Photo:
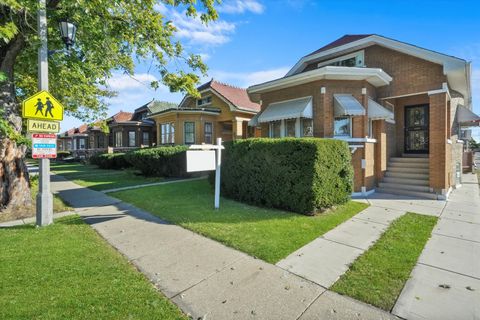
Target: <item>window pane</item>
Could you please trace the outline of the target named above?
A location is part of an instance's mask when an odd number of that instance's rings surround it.
[[[313,119],[304,119],[306,118],[302,119],[302,136],[305,137],[313,137]]]
[[[175,136],[175,128],[174,123],[170,123],[170,137],[169,142],[172,144],[174,144]]]
[[[134,131],[129,131],[128,134],[128,145],[129,147],[133,147],[136,146],[136,132]]]
[[[145,132],[145,131],[143,132],[142,143],[143,145],[147,145],[147,147],[150,143],[149,138],[149,132]]]
[[[205,123],[204,126],[204,142],[208,144],[211,144],[212,142],[212,131],[213,131],[212,127],[212,123]]]
[[[116,132],[115,135],[115,146],[118,147],[122,147],[123,143],[122,142],[122,132]]]
[[[191,144],[195,143],[195,124],[192,122],[185,122],[184,125],[184,136],[185,144]]]
[[[295,127],[296,119],[287,119],[289,120],[285,120],[285,137],[295,137]]]
[[[270,136],[273,138],[277,138],[281,137],[281,121],[275,121],[270,123],[271,128],[271,132]]]
[[[346,117],[343,117],[339,118],[335,118],[334,123],[334,135],[337,136],[350,136],[350,118]]]

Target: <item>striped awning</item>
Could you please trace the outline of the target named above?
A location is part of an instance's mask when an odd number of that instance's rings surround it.
[[[296,99],[273,103],[269,104],[267,108],[259,115],[258,120],[259,123],[263,123],[268,122],[286,119],[299,118],[312,118],[313,114],[312,107],[312,97],[307,97],[303,98]]]
[[[334,94],[334,113],[335,117],[350,116],[360,116],[366,114],[365,110],[361,103],[350,94]]]
[[[478,126],[480,125],[480,116],[479,116],[474,113],[469,109],[461,105],[457,105],[456,116],[456,120],[460,125],[461,126],[465,127]]]
[[[394,113],[388,109],[369,98],[368,101],[368,118],[372,120],[377,120],[381,119],[388,120],[393,120],[394,118]]]

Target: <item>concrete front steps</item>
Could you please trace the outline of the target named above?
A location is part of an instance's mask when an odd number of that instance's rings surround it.
[[[432,199],[437,199],[437,195],[430,192],[429,181],[429,159],[424,157],[405,157],[392,157],[387,166],[387,170],[383,179],[379,184],[377,192]]]

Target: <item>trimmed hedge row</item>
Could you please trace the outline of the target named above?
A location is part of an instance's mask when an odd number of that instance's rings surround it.
[[[184,177],[188,175],[186,172],[186,150],[188,150],[188,146],[166,146],[164,147],[160,147],[141,149],[129,152],[125,156],[126,160],[136,169],[142,172],[143,175],[148,176],[177,177]]]
[[[100,168],[105,169],[110,169],[119,170],[125,168],[131,167],[130,163],[126,161],[126,153],[112,153],[110,154],[106,153],[101,154],[97,154],[89,158],[90,163],[96,165]]]
[[[228,197],[251,204],[288,210],[304,214],[313,214],[319,210],[347,202],[352,192],[353,170],[351,163],[351,156],[347,142],[330,139],[308,138],[286,138],[280,139],[255,138],[225,143],[225,150],[222,161],[222,194]]]

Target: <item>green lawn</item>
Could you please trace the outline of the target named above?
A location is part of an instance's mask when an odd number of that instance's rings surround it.
[[[373,246],[355,261],[347,272],[332,286],[332,290],[379,307],[385,310],[390,311],[409,277],[413,268],[427,241],[437,220],[436,217],[421,215],[413,213],[408,213],[393,222],[387,230]]]
[[[221,198],[220,211],[213,210],[213,191],[206,180],[198,180],[131,190],[113,193],[112,195],[147,211],[163,219],[182,226],[271,263],[275,263],[289,254],[323,234],[367,207],[366,203],[350,202],[333,211],[312,217],[276,210],[255,207],[226,199]]]
[[[32,226],[24,226],[0,230],[0,319],[188,319],[176,307],[154,289],[154,287],[121,256],[76,215],[54,221],[54,225],[42,228],[36,228]]]
[[[93,165],[87,165],[76,163],[52,163],[51,167],[52,171],[78,184],[98,191],[135,185],[144,184],[162,181],[162,178],[154,177],[146,177],[139,175],[134,169],[110,170],[100,169]]]

